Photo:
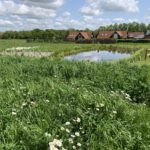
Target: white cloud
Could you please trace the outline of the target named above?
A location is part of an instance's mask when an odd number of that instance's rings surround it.
[[[135,18],[136,19],[129,19],[126,21],[130,23],[135,22],[140,22],[139,19]]]
[[[135,12],[139,11],[138,5],[138,1],[136,0],[87,0],[88,4],[89,5],[81,7],[80,12],[86,15],[99,15],[104,12],[120,11],[121,12]]]
[[[13,26],[13,22],[9,21],[10,20],[0,19],[0,26],[3,27],[9,27]]]
[[[52,17],[56,16],[56,10],[52,9],[48,9],[40,7],[30,6],[28,5],[15,3],[14,1],[7,0],[5,1],[0,1],[0,14],[3,15],[13,15],[11,14],[16,15],[25,16],[33,18],[45,18]]]
[[[66,29],[71,28],[82,29],[86,28],[95,29],[101,26],[108,25],[114,23],[132,22],[137,20],[128,19],[120,18],[120,17],[112,19],[106,17],[100,16],[102,14],[106,12],[137,12],[139,8],[138,7],[138,0],[86,0],[87,2],[84,6],[80,8],[80,12],[84,15],[78,14],[81,16],[77,16],[78,12],[74,15],[72,11],[72,13],[66,10],[65,9],[63,13],[61,9],[58,9],[63,5],[66,0],[0,0],[0,30],[5,30],[9,29],[16,30],[28,30],[36,28],[47,29],[47,28]]]
[[[63,15],[64,18],[67,18],[71,16],[71,13],[69,12],[64,12]]]
[[[123,18],[114,18],[113,21],[116,22],[120,22],[118,23],[125,22],[125,19]]]
[[[64,0],[21,0],[19,1],[24,2],[24,4],[30,5],[38,7],[52,9],[56,9],[62,6],[64,2]]]
[[[3,29],[5,25],[5,24],[11,28],[15,30],[18,29],[24,29],[40,28],[53,27],[49,24],[51,23],[52,24],[51,20],[55,17],[56,17],[58,9],[64,4],[64,0],[0,0],[0,23],[0,31],[2,27]],[[70,16],[69,12],[65,12],[64,15],[64,17],[68,17]],[[3,19],[4,21],[1,20]]]
[[[81,8],[80,11],[82,13],[86,15],[92,16],[97,15],[99,15],[101,13],[100,9],[95,8],[91,5],[92,6],[86,6]]]

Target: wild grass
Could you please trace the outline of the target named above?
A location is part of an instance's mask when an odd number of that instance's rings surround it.
[[[0,40],[0,51],[14,47],[27,47],[38,46],[37,51],[46,51],[55,53],[54,57],[50,58],[31,58],[8,56],[0,56],[0,150],[49,150],[54,146],[61,150],[65,149],[70,150],[74,149],[81,150],[146,150],[150,149],[150,92],[150,73],[149,60],[144,61],[144,49],[149,47],[149,44],[142,44],[138,45],[128,44],[103,45],[99,44],[75,44],[59,43],[55,44],[49,43],[27,43],[23,40]],[[119,62],[111,63],[76,62],[63,61],[59,58],[65,55],[76,53],[82,51],[100,49],[119,50],[121,51],[128,50],[136,53],[130,58]],[[135,50],[142,49],[139,51]]]
[[[0,57],[0,100],[1,104],[0,107],[0,149],[13,150],[47,150],[49,146],[49,142],[51,142],[55,139],[62,141],[62,148],[72,150],[72,149],[91,150],[116,149],[145,150],[150,149],[150,114],[149,107],[150,87],[148,79],[148,70],[147,66],[134,66],[127,63],[117,63],[119,64],[103,63],[77,62],[69,62],[58,60],[51,60],[46,58],[40,59],[36,59],[17,57]]]
[[[137,50],[136,48],[129,49],[131,48],[128,46],[124,46],[120,44],[119,46],[114,44],[113,45],[109,44],[108,45],[100,44],[84,44],[66,43],[32,43],[28,43],[24,40],[0,40],[0,51],[4,51],[8,48],[17,47],[38,47],[34,49],[31,48],[30,52],[31,51],[37,51],[52,52],[54,53],[53,57],[64,57],[66,55],[74,54],[82,51],[97,50],[111,50],[115,51],[117,50],[123,52],[121,51],[133,52]]]

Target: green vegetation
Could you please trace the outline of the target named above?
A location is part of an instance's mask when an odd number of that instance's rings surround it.
[[[128,31],[135,32],[145,32],[145,34],[147,30],[150,30],[150,24],[146,24],[142,23],[133,22],[131,23],[115,24],[107,26],[100,26],[97,30],[93,31],[89,30],[90,29],[80,30],[73,29],[63,30],[59,30],[49,29],[43,30],[39,29],[35,29],[31,31],[5,31],[5,32],[0,34],[0,39],[27,39],[29,41],[37,41],[44,42],[42,41],[51,42],[61,42],[66,41],[66,37],[69,31],[90,31],[94,33],[94,37],[96,37],[97,33],[100,31],[112,31],[121,30],[126,31],[128,28]]]
[[[68,150],[75,148],[79,150],[123,150],[146,150],[150,149],[150,98],[150,77],[149,60],[144,61],[144,49],[150,46],[147,44],[135,44],[130,43],[125,45],[121,43],[112,45],[74,44],[27,43],[21,40],[4,41],[4,40],[0,42],[0,51],[8,48],[22,46],[39,46],[36,51],[49,51],[54,52],[57,57],[36,59],[37,58],[15,57],[1,56],[0,59],[0,143],[0,149],[9,150],[47,150],[54,140],[57,139],[57,144]],[[70,53],[99,48],[100,49],[104,48],[113,50],[117,49],[121,51],[134,49],[132,50],[142,49],[135,53],[134,57],[119,62],[111,63],[74,62],[63,61],[57,56],[63,56]]]
[[[34,49],[37,51],[54,52],[55,57],[58,56],[62,56],[71,54],[76,53],[83,51],[98,49],[104,50],[106,49],[116,51],[114,50],[127,51],[133,51],[138,49],[139,47],[139,45],[135,46],[135,45],[131,43],[132,44],[125,44],[128,46],[124,46],[124,44],[120,43],[116,45],[117,44],[109,44],[105,45],[99,44],[84,44],[66,43],[46,43],[42,42],[38,43],[27,43],[26,40],[0,40],[0,51],[3,51],[7,49],[7,48],[18,47],[32,47],[36,46],[38,48]],[[141,44],[141,47],[146,46],[148,47],[148,44]],[[31,50],[32,52],[32,49]]]

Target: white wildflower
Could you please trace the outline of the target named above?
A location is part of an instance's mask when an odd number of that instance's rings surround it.
[[[78,116],[77,121],[79,124],[81,121],[81,120]]]
[[[30,101],[31,105],[35,105],[37,103],[32,101],[31,102]]]
[[[77,146],[81,147],[82,146],[81,143],[77,143]]]
[[[51,141],[49,144],[49,150],[56,150],[55,147]]]
[[[72,138],[75,138],[75,135],[71,135]]]
[[[113,111],[113,114],[117,114],[117,111]]]
[[[74,120],[73,118],[73,122],[76,122],[75,118]]]
[[[54,145],[60,147],[62,147],[62,140],[60,140],[54,139],[53,142]]]
[[[95,109],[98,111],[101,109],[97,108]]]
[[[49,144],[49,150],[58,150],[58,148],[54,147],[56,146],[52,144]]]
[[[65,130],[67,131],[65,132],[70,133],[70,130],[68,129]]]
[[[27,104],[28,103],[22,103],[22,105],[24,108]]]
[[[45,100],[46,104],[47,103],[51,102],[49,100]]]
[[[79,132],[75,132],[75,136],[79,137],[80,135],[80,133]]]
[[[75,150],[76,148],[76,146],[73,146],[73,149]]]
[[[47,137],[51,137],[51,134],[46,132],[45,135]]]
[[[68,139],[69,143],[73,144],[73,140],[74,139],[70,138]]]
[[[69,122],[64,123],[67,125],[68,125],[72,124]]]
[[[100,106],[101,108],[105,106],[104,104],[100,104]]]
[[[61,127],[61,131],[64,131],[66,129],[63,127]]]
[[[18,114],[16,112],[12,112],[12,115],[15,116]]]

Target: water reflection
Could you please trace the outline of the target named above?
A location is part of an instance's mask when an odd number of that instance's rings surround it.
[[[108,51],[104,50],[103,51],[99,50],[95,50],[95,51],[82,52],[74,55],[67,56],[66,55],[65,60],[80,61],[84,60],[93,61],[99,62],[102,61],[109,61],[122,59],[130,56],[131,54],[127,52],[112,51]]]

